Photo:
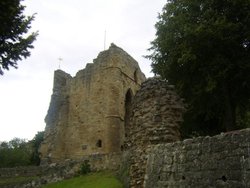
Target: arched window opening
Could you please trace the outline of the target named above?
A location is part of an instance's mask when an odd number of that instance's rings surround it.
[[[138,83],[138,72],[137,68],[134,72],[134,79],[135,83]]]
[[[97,147],[101,148],[102,146],[102,140],[99,139],[96,144]]]

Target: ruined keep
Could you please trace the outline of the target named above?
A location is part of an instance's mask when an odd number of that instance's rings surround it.
[[[61,70],[55,70],[53,91],[47,115],[45,119],[46,124],[44,140],[40,148],[42,164],[62,161],[66,159],[80,159],[84,156],[96,154],[106,154],[114,152],[119,152],[124,148],[125,129],[133,96],[140,87],[141,83],[145,81],[145,76],[141,71],[136,61],[128,54],[120,48],[112,44],[109,49],[100,53],[93,63],[87,64],[85,69],[81,70],[73,77]]]

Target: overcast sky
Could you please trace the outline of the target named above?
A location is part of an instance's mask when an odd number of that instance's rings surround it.
[[[25,0],[21,3],[27,6],[25,14],[30,15],[37,13],[35,19],[32,23],[32,27],[31,31],[39,31],[39,35],[34,43],[35,48],[31,50],[31,57],[18,63],[19,67],[17,70],[11,68],[10,71],[5,71],[5,75],[0,77],[0,141],[9,140],[15,137],[28,139],[32,139],[37,132],[44,130],[45,126],[44,119],[48,109],[52,90],[54,70],[58,69],[59,65],[59,58],[63,58],[60,68],[74,76],[78,70],[83,69],[87,63],[91,63],[93,59],[97,57],[98,53],[104,49],[104,37],[106,29],[106,49],[112,42],[122,48],[137,60],[142,70],[148,78],[152,75],[150,65],[150,61],[141,56],[149,54],[147,50],[155,36],[155,30],[154,25],[157,21],[157,17],[167,0],[59,0]]]

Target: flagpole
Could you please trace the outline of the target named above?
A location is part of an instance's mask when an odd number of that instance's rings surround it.
[[[106,50],[106,30],[105,28],[104,37],[104,50]]]

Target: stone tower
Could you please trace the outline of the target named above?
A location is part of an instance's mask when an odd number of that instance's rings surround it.
[[[46,124],[44,140],[40,149],[42,162],[59,162],[68,159],[81,159],[81,157],[94,154],[105,154],[122,151],[125,138],[125,128],[128,123],[128,119],[131,107],[131,102],[134,95],[141,85],[145,80],[145,76],[141,71],[137,63],[133,58],[120,48],[112,44],[109,49],[100,53],[93,63],[86,65],[85,69],[81,70],[73,77],[61,70],[55,71],[54,78],[54,85],[49,108],[45,120]]]
[[[125,145],[126,150],[130,151],[130,164],[129,168],[130,186],[132,188],[141,188],[145,187],[146,173],[147,159],[149,151],[156,145],[161,144],[178,141],[181,138],[179,130],[180,123],[182,122],[182,115],[185,110],[184,105],[182,100],[175,91],[174,86],[168,84],[168,82],[155,78],[150,78],[142,84],[141,89],[136,93],[133,102],[130,119],[130,126],[125,127],[127,135]]]

